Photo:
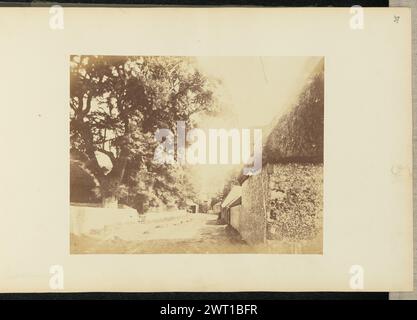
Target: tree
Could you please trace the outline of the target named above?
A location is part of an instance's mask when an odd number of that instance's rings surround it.
[[[213,91],[215,84],[199,71],[194,60],[186,57],[77,56],[71,56],[70,63],[70,124],[71,148],[86,156],[85,166],[98,182],[101,196],[105,203],[114,203],[120,198],[132,196],[138,193],[147,194],[153,191],[175,193],[169,184],[176,169],[167,165],[157,165],[152,162],[155,147],[154,132],[159,128],[167,128],[175,133],[176,121],[185,121],[190,128],[194,125],[192,115],[201,112],[214,112],[216,107]],[[112,165],[106,167],[100,165],[100,160],[106,157]]]

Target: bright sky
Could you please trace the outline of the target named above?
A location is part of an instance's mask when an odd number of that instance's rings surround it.
[[[322,57],[197,57],[198,64],[205,73],[221,80],[223,84],[220,93],[224,101],[231,108],[239,127],[261,127],[269,124],[272,118],[282,113],[294,99],[299,91],[304,85],[307,77]]]

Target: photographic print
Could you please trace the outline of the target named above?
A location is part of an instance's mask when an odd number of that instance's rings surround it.
[[[2,8],[1,17],[3,110],[0,128],[2,158],[0,216],[0,292],[135,292],[370,291],[388,292],[413,290],[412,111],[411,16],[408,8],[161,8],[69,7],[54,5],[35,8]]]
[[[70,60],[70,175],[71,253],[258,253],[321,254],[323,230],[323,149],[324,106],[324,57],[188,57],[166,56],[107,56],[73,55]]]

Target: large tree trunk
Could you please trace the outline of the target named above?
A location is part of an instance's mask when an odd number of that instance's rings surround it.
[[[118,200],[116,196],[114,194],[113,196],[103,197],[102,200],[102,206],[105,208],[118,208]]]
[[[136,194],[134,197],[133,202],[131,205],[137,210],[138,214],[144,214],[145,212],[145,206],[146,196],[145,196],[142,194]]]
[[[128,159],[127,155],[121,154],[121,156],[113,163],[113,167],[111,171],[106,175],[102,177],[100,183],[102,192],[102,203],[103,207],[112,208],[117,208],[119,199],[117,195],[118,189],[122,183]]]
[[[85,153],[89,159],[87,167],[99,182],[101,191],[102,203],[103,207],[111,207],[113,208],[118,207],[118,198],[117,196],[119,187],[122,183],[130,153],[128,147],[122,146],[120,154],[117,158],[109,151],[105,152],[107,150],[98,150],[95,145],[91,128],[88,123],[85,123],[82,117],[83,113],[79,112],[78,117],[71,123],[76,127],[86,143],[86,148]],[[95,153],[97,151],[104,152],[110,159],[113,165],[113,167],[109,173],[105,175],[103,170],[100,166]],[[127,133],[129,129],[128,120],[127,118],[126,131]],[[129,141],[128,134],[126,134],[126,146]],[[91,104],[91,99],[89,101]]]

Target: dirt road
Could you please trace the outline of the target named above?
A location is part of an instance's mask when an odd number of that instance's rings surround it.
[[[142,224],[138,223],[133,223],[114,226],[108,226],[100,230],[96,230],[87,235],[77,235],[71,234],[71,253],[128,253],[132,254],[137,253],[233,253],[252,252],[251,247],[241,240],[240,235],[229,226],[217,223],[217,216],[208,214],[189,214],[177,215],[171,219],[170,213],[166,213],[167,219],[156,221],[149,220]]]

